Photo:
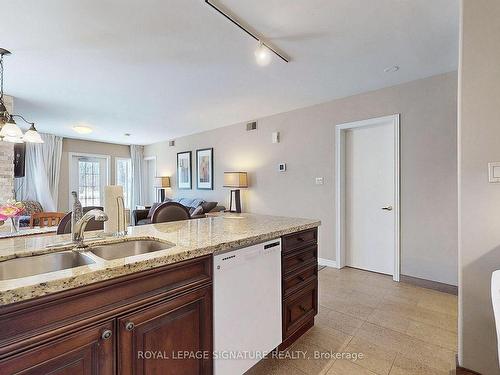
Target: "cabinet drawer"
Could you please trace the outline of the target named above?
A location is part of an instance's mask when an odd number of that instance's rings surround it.
[[[287,235],[283,237],[283,241],[282,248],[284,253],[288,252],[295,249],[305,246],[317,243],[317,228],[313,228],[315,229],[311,229]]]
[[[283,307],[283,338],[284,340],[290,336],[306,322],[312,318],[317,314],[317,280],[314,280],[302,289],[284,300]]]
[[[315,245],[284,255],[282,259],[283,275],[285,275],[314,264],[317,264],[317,247],[318,246]]]
[[[317,276],[317,264],[313,264],[304,269],[300,269],[297,271],[284,278],[283,283],[283,293],[284,297],[286,297],[298,290],[302,288],[307,284],[311,282],[316,280]]]

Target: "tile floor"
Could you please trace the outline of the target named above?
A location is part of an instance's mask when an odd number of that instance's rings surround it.
[[[319,271],[319,311],[314,327],[298,340],[287,352],[287,358],[281,359],[272,358],[263,360],[247,372],[246,375],[302,375],[306,374],[315,375],[323,374],[330,375],[437,375],[454,374],[457,342],[457,297],[452,295],[401,283],[394,283],[390,277],[368,272],[347,268],[340,270],[326,268]],[[322,354],[326,358],[330,352],[353,354],[362,353],[363,357],[356,360],[328,358],[312,359]],[[289,358],[292,354],[300,358]]]

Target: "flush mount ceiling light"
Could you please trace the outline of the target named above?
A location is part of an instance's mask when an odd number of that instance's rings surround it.
[[[88,126],[82,125],[76,125],[71,128],[76,132],[80,134],[89,134],[93,132],[93,129]]]
[[[4,56],[12,54],[7,50],[0,47],[0,140],[13,143],[21,143],[25,142],[34,143],[42,143],[44,142],[35,127],[35,124],[26,120],[23,116],[9,113],[4,102],[4,91],[3,87],[4,69],[3,62]],[[24,136],[22,131],[16,123],[14,118],[19,118],[31,126]]]
[[[214,9],[258,42],[259,44],[255,52],[255,57],[258,65],[263,66],[267,65],[271,62],[273,53],[287,63],[291,60],[289,56],[270,43],[264,40],[258,32],[254,30],[226,8],[221,5],[216,5],[213,0],[205,0],[205,3]]]
[[[397,72],[400,68],[400,67],[396,65],[394,66],[388,67],[384,69],[384,72],[387,73],[392,73]]]

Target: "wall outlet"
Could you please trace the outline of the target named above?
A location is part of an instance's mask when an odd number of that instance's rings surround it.
[[[285,172],[286,170],[286,163],[279,163],[279,171],[281,172]]]
[[[315,184],[318,185],[323,185],[324,183],[324,178],[322,177],[316,177],[315,180]]]

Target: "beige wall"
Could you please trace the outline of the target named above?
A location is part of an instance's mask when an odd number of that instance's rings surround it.
[[[63,143],[59,189],[58,208],[59,211],[69,211],[69,152],[76,152],[106,155],[111,156],[110,183],[114,185],[115,177],[115,157],[130,157],[130,147],[126,145],[121,145],[108,143],[87,141],[74,139],[64,138]]]
[[[495,328],[490,296],[490,281],[492,271],[500,269],[500,184],[488,183],[487,163],[500,160],[500,0],[463,0],[461,35],[460,92],[459,168],[460,241],[459,322],[459,353],[461,365],[486,375],[500,374],[497,358]]]
[[[260,119],[257,131],[247,132],[243,123],[177,139],[175,147],[170,147],[164,142],[146,146],[145,155],[157,156],[157,174],[171,176],[175,186],[175,173],[176,153],[188,150],[194,151],[199,148],[213,147],[215,159],[215,191],[192,190],[176,192],[174,188],[169,195],[204,198],[226,202],[229,192],[222,187],[224,171],[241,170],[250,172],[250,188],[244,192],[244,210],[259,213],[316,218],[323,222],[320,232],[320,257],[335,260],[334,235],[334,129],[336,124],[397,113],[401,113],[401,126],[402,270],[404,274],[452,284],[457,284],[457,225],[456,148],[457,78],[455,72],[438,76]],[[280,130],[281,140],[279,144],[271,144],[271,134]],[[278,172],[278,162],[287,162],[287,172]],[[315,177],[324,177],[325,185],[315,185]]]

